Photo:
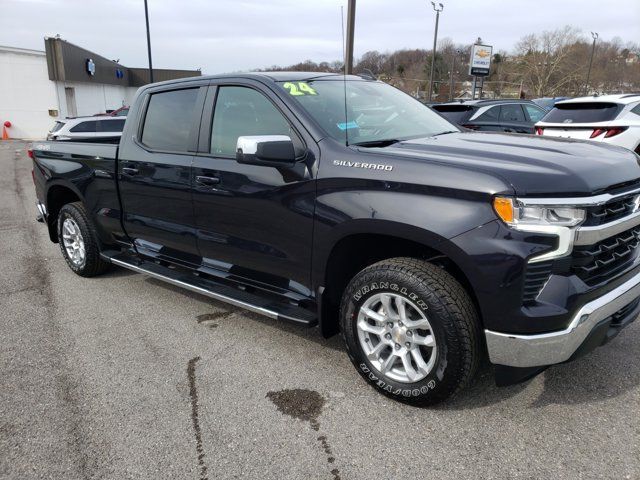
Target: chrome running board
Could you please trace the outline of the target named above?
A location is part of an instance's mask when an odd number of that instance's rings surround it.
[[[103,252],[102,258],[114,264],[159,280],[206,296],[211,298],[270,318],[287,321],[311,327],[317,325],[316,315],[311,311],[298,306],[268,298],[255,293],[251,293],[183,270],[171,268],[151,261],[147,261],[129,253]]]

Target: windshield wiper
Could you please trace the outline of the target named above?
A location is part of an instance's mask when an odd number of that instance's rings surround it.
[[[446,135],[445,134],[457,133],[461,132],[458,130],[448,130],[450,131],[446,131],[440,132],[432,136]]]
[[[392,145],[401,141],[402,140],[396,139],[383,139],[379,140],[366,141],[353,143],[350,145],[365,147],[386,147]]]

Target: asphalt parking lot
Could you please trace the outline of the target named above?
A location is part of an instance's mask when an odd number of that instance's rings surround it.
[[[346,357],[340,338],[323,339],[317,331],[268,320],[119,268],[94,279],[79,278],[66,266],[56,245],[49,242],[45,228],[36,222],[31,167],[23,142],[0,142],[0,446],[0,478],[103,479],[147,478],[208,479],[246,478],[275,479],[377,479],[582,478],[640,479],[640,322],[636,322],[611,343],[575,363],[555,367],[525,385],[497,389],[492,383],[491,370],[485,368],[473,387],[442,407],[421,409],[398,404],[376,393],[361,380]]]

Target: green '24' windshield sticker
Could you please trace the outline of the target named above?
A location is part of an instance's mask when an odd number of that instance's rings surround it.
[[[283,84],[283,88],[287,90],[291,96],[311,95],[317,95],[317,92],[310,86],[305,82],[287,82]]]

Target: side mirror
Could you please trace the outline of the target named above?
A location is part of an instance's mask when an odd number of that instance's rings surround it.
[[[289,136],[281,135],[263,135],[261,136],[240,136],[237,141],[236,154],[236,160],[242,164],[249,164],[269,166],[280,166],[284,164],[294,164],[296,157],[293,142]]]

